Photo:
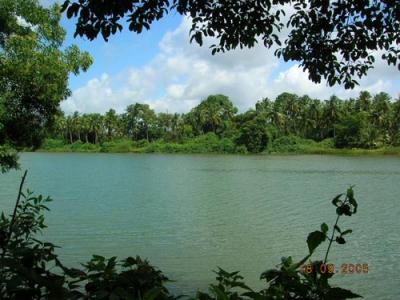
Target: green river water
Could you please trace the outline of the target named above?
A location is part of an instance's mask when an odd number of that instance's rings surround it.
[[[335,219],[335,211],[330,199],[355,184],[355,194],[359,204],[359,213],[341,221],[342,229],[352,228],[353,232],[344,246],[334,245],[329,261],[339,269],[342,264],[368,263],[369,274],[335,274],[332,282],[361,294],[367,299],[400,299],[400,157],[282,156],[184,155],[138,154],[105,154],[25,153],[20,156],[22,169],[29,169],[26,187],[38,194],[49,195],[54,199],[46,216],[49,227],[42,237],[62,247],[58,252],[67,265],[74,266],[89,259],[91,254],[124,257],[138,255],[147,258],[175,282],[170,285],[175,292],[192,294],[198,289],[204,290],[216,278],[212,270],[219,266],[230,271],[240,270],[247,283],[254,288],[261,288],[263,284],[259,279],[260,273],[278,264],[283,255],[300,259],[307,254],[306,236],[310,232],[318,229],[322,221],[331,226]],[[22,170],[0,175],[0,210],[10,211],[14,203]],[[321,260],[328,244],[323,244],[313,258]]]

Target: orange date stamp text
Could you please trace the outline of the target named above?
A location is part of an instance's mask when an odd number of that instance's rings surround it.
[[[312,264],[306,264],[301,266],[300,269],[303,273],[310,274],[316,271],[321,274],[327,274],[325,273],[332,274],[367,274],[369,270],[368,263],[358,263],[354,264],[350,263],[344,263],[339,266],[341,267],[338,267],[334,264],[329,263],[327,264],[314,265]]]

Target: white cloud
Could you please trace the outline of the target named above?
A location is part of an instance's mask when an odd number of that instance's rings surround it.
[[[185,85],[181,84],[172,84],[167,87],[167,96],[171,97],[173,99],[179,99],[184,95],[185,89]]]
[[[279,92],[286,91],[296,93],[300,95],[306,94],[315,98],[326,99],[334,94],[343,98],[356,97],[362,90],[366,90],[373,94],[384,91],[389,93],[395,98],[400,91],[395,83],[399,83],[399,74],[395,67],[388,67],[385,62],[377,56],[377,62],[374,69],[370,70],[367,76],[359,80],[360,85],[351,90],[347,90],[340,86],[329,87],[326,81],[324,79],[321,83],[317,84],[308,79],[308,73],[303,71],[297,64],[284,71],[280,72],[276,79],[273,80],[275,84],[274,89]]]
[[[316,84],[310,81],[307,74],[295,65],[282,63],[273,54],[273,50],[267,50],[262,44],[250,49],[232,51],[212,56],[208,47],[213,42],[207,39],[203,48],[189,42],[190,19],[184,18],[179,27],[174,31],[166,33],[159,44],[159,52],[152,61],[140,68],[132,68],[112,76],[104,74],[99,78],[92,79],[79,89],[75,90],[70,98],[62,103],[62,107],[68,114],[76,110],[83,112],[104,112],[113,106],[120,113],[130,104],[136,102],[147,103],[157,111],[184,112],[189,110],[210,94],[221,93],[227,95],[241,111],[252,107],[257,101],[264,97],[274,98],[279,94],[286,91],[294,92],[300,95],[307,94],[312,97],[328,98],[332,93],[344,98],[357,96],[360,90],[366,89],[373,93],[384,90],[396,97],[399,92],[397,86],[399,82],[398,71],[394,68],[388,68],[382,60],[377,61],[376,67],[365,79],[361,80],[361,86],[349,91],[341,87],[328,87],[326,83]]]

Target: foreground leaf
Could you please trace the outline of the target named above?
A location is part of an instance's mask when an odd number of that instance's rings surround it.
[[[327,300],[335,300],[348,299],[359,298],[363,298],[363,297],[348,290],[336,287],[330,289],[327,294],[326,297]]]
[[[310,254],[313,253],[316,248],[324,241],[325,241],[326,237],[324,233],[320,231],[315,231],[313,232],[312,232],[308,235],[307,242],[310,253]]]

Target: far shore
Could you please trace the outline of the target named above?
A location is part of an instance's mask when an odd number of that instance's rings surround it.
[[[113,141],[100,144],[95,144],[78,142],[71,144],[63,144],[56,140],[51,140],[44,143],[43,147],[36,150],[36,152],[74,153],[165,153],[188,154],[226,154],[249,155],[342,155],[354,156],[375,155],[400,155],[400,147],[381,147],[372,149],[352,148],[335,148],[331,145],[325,143],[297,144],[279,149],[274,149],[268,148],[262,152],[257,154],[250,153],[233,148],[218,144],[197,144],[190,141],[183,143],[174,143],[159,141],[138,143],[126,140]],[[28,152],[34,152],[30,149],[24,149]]]

